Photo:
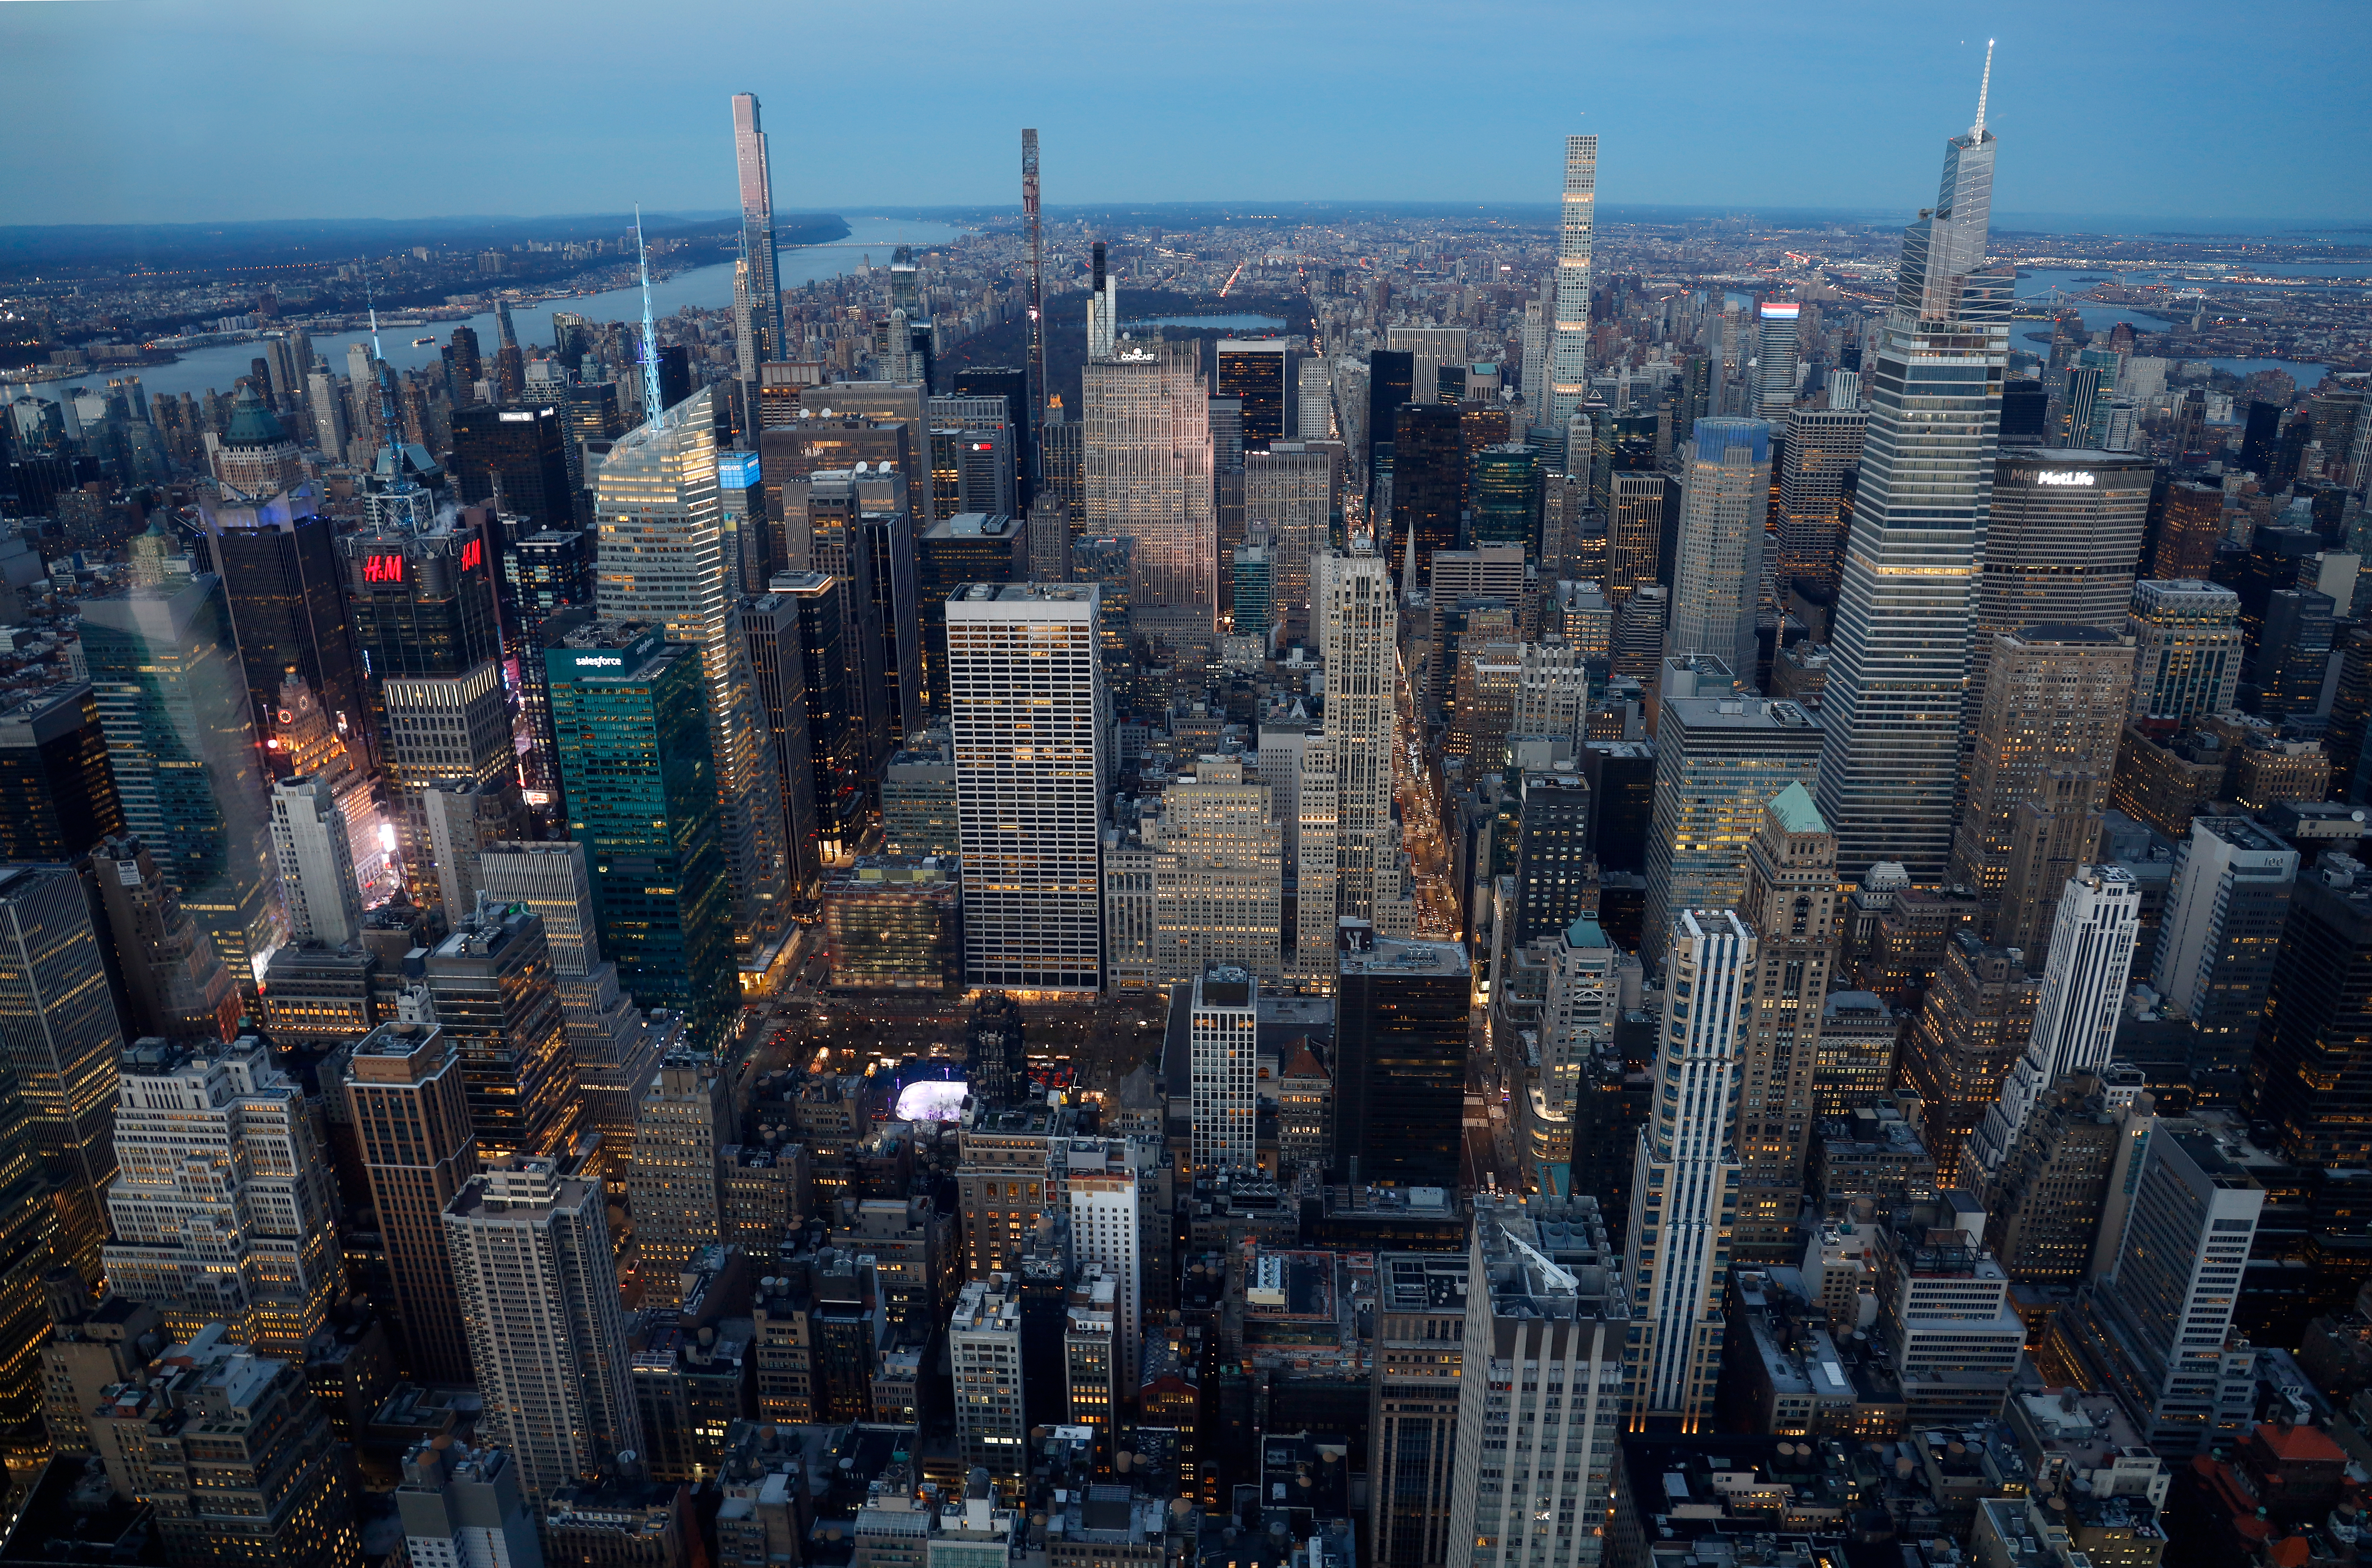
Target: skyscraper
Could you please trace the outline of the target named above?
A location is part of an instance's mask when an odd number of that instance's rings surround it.
[[[2230,710],[2236,700],[2244,651],[2238,597],[2228,587],[2193,579],[2145,579],[2135,582],[2124,628],[2136,643],[2133,714],[2135,718],[2164,721],[2181,731],[2201,716]]]
[[[486,853],[481,862],[481,891],[495,904],[523,906],[541,919],[562,1010],[562,1028],[587,1129],[599,1132],[613,1169],[633,1149],[640,1098],[658,1063],[660,1030],[647,1025],[642,1012],[621,989],[618,966],[602,954],[586,843],[573,841],[503,843]]]
[[[1242,451],[1248,454],[1285,437],[1287,343],[1285,339],[1245,340],[1223,339],[1216,345],[1217,396],[1240,401],[1242,411]]]
[[[330,520],[315,514],[317,486],[306,484],[249,505],[219,502],[200,506],[214,565],[222,577],[228,617],[256,722],[278,705],[284,679],[292,670],[309,686],[366,758],[376,758],[377,747],[349,624],[345,586]]]
[[[1758,999],[1775,1002],[1774,1008],[1754,1010],[1742,1040],[1738,1121],[1732,1133],[1742,1172],[1735,1237],[1740,1249],[1785,1245],[1796,1220],[1813,1108],[1822,1011],[1839,939],[1833,836],[1816,810],[1809,791],[1799,781],[1771,799],[1748,853],[1743,915],[1757,936]]]
[[[779,266],[771,189],[771,175],[767,138],[761,126],[761,106],[755,94],[736,94],[732,99],[736,161],[742,226],[740,244],[752,314],[750,327],[764,333],[762,341],[749,343],[758,359],[784,359],[787,354],[780,296]],[[754,393],[759,375],[755,360],[738,365],[738,377]]]
[[[1997,460],[1978,587],[1975,628],[1971,641],[1969,694],[1982,694],[1994,636],[2048,623],[2121,631],[2128,611],[2154,473],[2152,461],[2128,454],[2022,447]],[[1976,714],[1967,714],[1972,736]]]
[[[100,1249],[108,1235],[103,1195],[116,1176],[113,1123],[123,1044],[100,946],[78,875],[66,865],[0,865],[0,1046],[32,1111],[28,1132],[41,1162],[57,1216],[59,1258],[92,1283],[99,1277]]]
[[[229,1040],[237,1030],[242,1006],[234,981],[199,923],[140,840],[127,837],[104,840],[93,850],[89,870],[108,922],[123,1017],[135,1040],[143,1036]]]
[[[2295,886],[2250,1073],[2257,1118],[2274,1126],[2284,1157],[2297,1165],[2366,1167],[2372,1159],[2372,1050],[2355,1024],[2355,998],[2372,980],[2372,876],[2349,856],[2325,854]]]
[[[249,693],[237,662],[219,578],[185,570],[162,534],[154,528],[135,543],[132,587],[79,600],[82,647],[95,691],[127,830],[146,843],[242,988],[254,985],[254,964],[278,943],[281,920],[269,858],[269,807]]]
[[[1560,239],[1555,276],[1554,315],[1550,345],[1550,383],[1547,424],[1561,429],[1587,396],[1587,354],[1589,325],[1597,136],[1589,134],[1565,137]]]
[[[763,974],[776,958],[789,929],[789,857],[779,774],[765,747],[771,737],[757,710],[735,573],[724,552],[717,495],[712,389],[694,395],[618,439],[603,463],[598,482],[599,573],[597,601],[602,617],[649,622],[699,651],[727,868],[732,895],[735,947],[744,967]]]
[[[1248,452],[1245,459],[1244,504],[1247,529],[1265,523],[1271,543],[1273,606],[1289,638],[1309,638],[1315,633],[1310,613],[1313,563],[1327,549],[1331,505],[1339,481],[1335,455],[1297,443],[1277,443],[1265,452]]]
[[[1976,571],[1984,555],[2014,280],[2006,269],[1985,267],[1995,137],[1984,128],[1982,90],[1974,126],[1948,141],[1936,207],[1907,227],[1896,296],[1880,337],[1875,369],[1864,378],[1870,412],[1822,702],[1825,738],[1817,800],[1839,839],[1839,876],[1855,880],[1877,861],[1901,862],[1919,882],[1941,879],[1951,845]]]
[[[964,1464],[985,1468],[991,1474],[1017,1479],[1027,1466],[1028,1429],[1024,1395],[1022,1300],[1011,1274],[998,1272],[966,1283],[950,1318],[948,1334],[955,1395],[957,1438]],[[1041,1376],[1054,1377],[1055,1368],[1041,1369]]]
[[[1272,985],[1282,981],[1283,832],[1273,815],[1270,788],[1235,758],[1204,757],[1164,791],[1162,815],[1145,820],[1144,839],[1154,854],[1155,928],[1153,958],[1157,973],[1169,984],[1183,987],[1213,963],[1237,965]]]
[[[1389,557],[1398,564],[1413,558],[1415,579],[1401,586],[1406,589],[1426,580],[1435,553],[1458,548],[1466,463],[1460,420],[1455,406],[1413,400],[1394,411]]]
[[[1087,585],[980,584],[963,588],[947,603],[948,661],[965,899],[966,983],[1024,992],[1096,992],[1101,988],[1100,814],[1110,715],[1098,641],[1099,587]]]
[[[1335,1165],[1349,1185],[1455,1186],[1459,1182],[1462,1140],[1457,1108],[1468,1051],[1471,977],[1464,947],[1459,943],[1388,939],[1363,923],[1341,926],[1335,1010],[1336,1083]]]
[[[1861,408],[1838,401],[1839,389],[1832,374],[1830,406],[1791,412],[1781,461],[1779,521],[1774,581],[1783,598],[1791,583],[1804,579],[1833,593],[1840,575],[1841,517],[1845,493],[1862,457],[1867,415]]]
[[[342,1083],[388,1262],[401,1366],[411,1378],[424,1383],[469,1382],[471,1376],[467,1339],[441,1214],[480,1164],[455,1042],[433,1022],[391,1022],[377,1026],[356,1041],[345,1063]]]
[[[283,1356],[299,1356],[322,1324],[344,1269],[335,1228],[336,1203],[327,1151],[317,1144],[301,1088],[274,1064],[261,1040],[245,1036],[236,1042],[141,1040],[125,1052],[114,1132],[120,1154],[130,1156],[106,1194],[115,1237],[103,1250],[107,1282],[120,1295],[155,1307],[173,1332],[185,1339],[214,1323],[242,1342]],[[192,1165],[219,1173],[214,1182],[192,1183],[185,1174]]]
[[[506,617],[517,616],[515,635],[506,638],[517,646],[519,704],[532,741],[523,772],[531,789],[549,795],[553,817],[565,820],[566,804],[560,791],[546,670],[544,667],[545,626],[563,610],[593,606],[596,595],[595,537],[572,525],[540,530],[510,541],[505,550],[503,564],[508,593],[504,602]]]
[[[1316,562],[1313,612],[1330,682],[1322,726],[1334,768],[1332,861],[1337,914],[1373,920],[1377,903],[1396,897],[1400,852],[1391,813],[1398,676],[1396,601],[1386,559],[1356,540],[1348,552],[1329,552]]]
[[[719,819],[703,682],[696,651],[666,641],[656,625],[603,620],[587,621],[561,636],[546,655],[563,778],[570,790],[572,836],[584,845],[593,872],[592,897],[602,952],[617,963],[622,984],[643,1005],[680,1013],[694,1049],[717,1050],[729,1030],[738,1000],[730,947],[729,887]]]
[[[1732,910],[1682,909],[1673,916],[1667,945],[1674,1007],[1664,1032],[1659,1077],[1673,1091],[1658,1097],[1652,1122],[1638,1134],[1622,1277],[1637,1289],[1639,1326],[1627,1353],[1629,1422],[1635,1429],[1652,1421],[1673,1421],[1683,1432],[1706,1429],[1725,1333],[1721,1305],[1740,1191],[1740,1171],[1733,1141],[1740,1053],[1751,1016],[1758,949],[1754,935]]]
[[[273,785],[271,832],[283,903],[293,941],[315,940],[334,947],[360,939],[362,909],[347,822],[328,782],[317,776],[297,775]]]
[[[1207,640],[1214,631],[1217,608],[1217,540],[1208,403],[1198,340],[1173,341],[1122,339],[1108,357],[1091,359],[1083,371],[1086,528],[1092,537],[1119,536],[1134,540],[1134,575],[1131,589],[1131,622],[1156,633],[1190,641]]]
[[[1796,396],[1799,353],[1798,336],[1802,306],[1797,303],[1765,300],[1758,306],[1756,394],[1752,416],[1768,423],[1777,434],[1786,435]]]
[[[1256,1132],[1258,1104],[1257,1027],[1258,981],[1249,970],[1230,964],[1205,969],[1180,988],[1177,1003],[1188,1007],[1191,1083],[1191,1157],[1195,1173],[1257,1170]]]
[[[1645,850],[1646,890],[1642,958],[1657,958],[1666,931],[1681,910],[1734,907],[1744,894],[1748,845],[1761,827],[1765,804],[1792,782],[1811,785],[1819,768],[1823,731],[1796,703],[1726,696],[1665,698],[1659,709],[1652,821]]]
[[[2169,1119],[2151,1125],[2110,1269],[2053,1322],[2051,1350],[2069,1353],[2091,1386],[2112,1392],[2150,1448],[2168,1456],[2203,1453],[2253,1416],[2255,1352],[2227,1341],[2267,1193],[2258,1179],[2226,1156],[2209,1128]]]
[[[426,955],[424,979],[436,1018],[459,1056],[472,1128],[482,1159],[495,1164],[519,1156],[559,1156],[569,1151],[581,1124],[581,1109],[564,1043],[559,998],[541,919],[528,910],[483,902]]]
[[[1594,1199],[1537,1197],[1515,1203],[1479,1200],[1467,1256],[1464,1323],[1455,1333],[1456,1350],[1426,1348],[1460,1360],[1452,1489],[1444,1549],[1447,1568],[1594,1568],[1609,1560],[1627,1334],[1636,1331],[1630,1294]]]
[[[2096,1073],[2108,1064],[2137,937],[2141,894],[2132,874],[2118,865],[2081,866],[2064,886],[2028,1048],[1968,1145],[1963,1165],[1964,1176],[1981,1168],[1986,1178],[1997,1171],[2034,1108],[2053,1084],[2069,1074]]]
[[[2128,704],[2134,655],[2130,641],[2114,631],[2047,623],[1996,636],[1976,726],[1967,806],[1955,833],[1953,880],[1971,886],[1997,912],[1994,934],[2005,946],[2040,948],[2062,885],[2076,865],[2090,856],[2113,774]]]
[[[1733,669],[1750,676],[1756,661],[1756,616],[1761,598],[1764,527],[1768,503],[1771,429],[1762,419],[1698,420],[1684,462],[1680,526],[1673,574],[1673,617],[1664,644],[1667,654],[1710,653]]]
[[[2194,1065],[2245,1071],[2255,1044],[2299,867],[2299,854],[2251,818],[2204,815],[2192,818],[2191,836],[2177,847],[2174,869],[2158,927],[2150,982],[2169,1005],[2190,1018],[2201,1037],[2192,1052]]]
[[[413,902],[433,907],[441,896],[424,795],[434,786],[464,784],[513,786],[517,764],[500,663],[504,653],[500,608],[483,512],[471,511],[414,526],[396,519],[340,538],[337,544],[347,573],[348,606],[365,673],[371,725],[378,729],[408,883]]]
[[[714,1058],[695,1052],[670,1052],[644,1089],[625,1184],[634,1222],[638,1273],[646,1305],[664,1307],[682,1304],[680,1280],[701,1249],[719,1244],[723,1213],[719,1151],[732,1142],[726,1080]]]
[[[442,1214],[478,1388],[485,1400],[480,1433],[516,1458],[523,1492],[538,1508],[562,1485],[593,1476],[620,1452],[643,1449],[601,1183],[563,1176],[552,1160],[518,1159],[472,1178]]]
[[[0,862],[66,862],[78,858],[103,836],[123,831],[122,810],[93,688],[87,681],[62,680],[0,699]]]

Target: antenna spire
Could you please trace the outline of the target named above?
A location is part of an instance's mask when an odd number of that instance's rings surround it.
[[[1989,93],[1990,74],[1994,41],[1989,38],[1975,119],[1971,133],[1971,143],[1981,143],[1983,136],[1987,98]]]
[[[644,309],[642,328],[642,357],[646,422],[657,423],[663,412],[646,256],[638,203],[635,207],[635,230]]]

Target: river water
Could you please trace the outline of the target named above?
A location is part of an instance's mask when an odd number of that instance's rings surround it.
[[[114,369],[93,367],[44,382],[0,384],[0,401],[26,391],[55,400],[70,386],[102,387],[110,376],[136,375],[149,398],[230,390],[238,377],[250,373],[252,360],[270,352],[260,340],[183,351],[174,364]],[[843,274],[865,264],[886,265],[893,247],[902,243],[923,248],[948,243],[964,232],[951,226],[915,219],[849,218],[851,235],[838,241],[782,250],[779,268],[785,287]],[[551,313],[568,310],[596,320],[639,320],[643,310],[640,289],[634,287],[513,308],[513,328],[525,346],[552,343]],[[652,282],[653,314],[667,316],[683,308],[721,308],[731,303],[734,263],[698,267]],[[379,335],[385,357],[399,372],[435,363],[458,321],[445,320],[424,326],[383,327]],[[369,339],[366,331],[315,334],[311,345],[343,375],[348,344]],[[488,361],[500,343],[492,310],[468,319]],[[411,339],[433,335],[434,343],[415,346]]]

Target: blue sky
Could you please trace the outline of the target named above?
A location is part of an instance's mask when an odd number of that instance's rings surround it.
[[[715,208],[733,203],[727,96],[756,90],[772,133],[777,207],[819,210],[1017,200],[1017,127],[1041,128],[1048,203],[1178,200],[1552,200],[1566,131],[1599,134],[1602,201],[1906,211],[1932,199],[1942,140],[1971,118],[1985,36],[1999,38],[1989,122],[2002,139],[1996,203],[2006,214],[2122,215],[2279,222],[2372,217],[2372,27],[2361,0],[2138,4],[1820,0],[1800,6],[1583,0],[1200,0],[1191,5],[780,0],[761,4],[381,0],[33,0],[0,6],[0,223],[145,222]]]

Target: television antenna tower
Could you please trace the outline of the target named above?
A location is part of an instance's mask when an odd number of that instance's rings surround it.
[[[638,264],[643,304],[641,354],[646,423],[657,423],[663,412],[646,254],[638,203],[634,208]]]

